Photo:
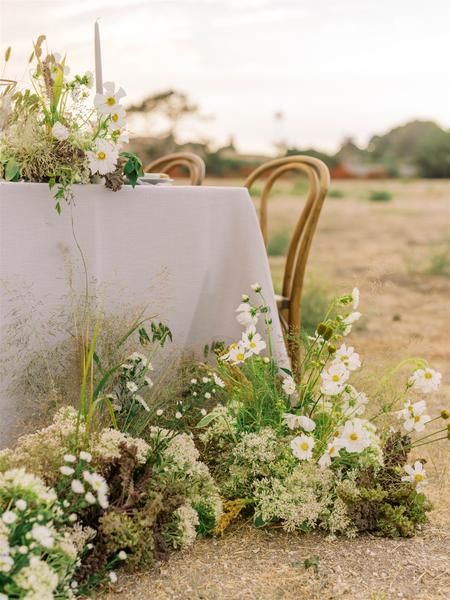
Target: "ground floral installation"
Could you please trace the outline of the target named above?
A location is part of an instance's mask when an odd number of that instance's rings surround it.
[[[61,212],[61,200],[70,201],[73,197],[72,184],[93,182],[103,179],[107,187],[115,191],[120,189],[126,178],[134,186],[143,173],[142,164],[134,154],[120,151],[120,144],[128,142],[124,109],[120,102],[125,95],[124,90],[111,82],[104,83],[104,94],[96,94],[92,105],[90,90],[93,84],[93,75],[89,72],[71,77],[65,58],[50,52],[44,53],[45,36],[39,36],[28,62],[34,65],[31,75],[32,88],[16,92],[14,82],[4,88],[0,98],[0,176],[9,181],[48,182],[50,188],[55,188],[56,209]],[[5,57],[5,63],[9,60],[12,51],[8,48]]]
[[[241,514],[252,518],[256,526],[280,525],[290,532],[317,529],[332,535],[354,536],[365,531],[391,537],[412,536],[431,508],[424,494],[427,479],[423,460],[408,460],[411,450],[449,436],[448,411],[431,418],[422,396],[439,388],[441,375],[417,359],[401,390],[392,391],[373,413],[367,396],[350,382],[361,365],[361,357],[345,340],[358,318],[359,291],[336,298],[314,335],[304,340],[301,367],[295,381],[288,369],[279,369],[272,353],[271,316],[257,283],[237,308],[237,319],[244,329],[241,339],[227,348],[217,343],[213,348],[214,361],[187,364],[175,374],[179,385],[167,385],[162,396],[152,373],[154,353],[171,341],[171,331],[161,323],[136,321],[118,341],[112,357],[99,355],[98,344],[101,329],[97,322],[86,328],[83,345],[79,406],[61,406],[48,426],[21,437],[14,448],[0,451],[0,600],[87,597],[98,585],[116,583],[118,567],[134,570],[147,568],[176,550],[189,548],[199,536],[223,534],[230,523]],[[141,347],[117,362],[117,356],[130,340]],[[403,373],[409,360],[387,374]],[[427,432],[433,421],[443,425]]]

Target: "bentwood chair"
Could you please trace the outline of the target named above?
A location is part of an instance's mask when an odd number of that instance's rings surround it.
[[[144,171],[148,173],[155,172],[162,172],[169,174],[179,167],[182,167],[188,170],[191,185],[201,185],[205,176],[205,162],[198,156],[189,152],[181,152],[177,153],[169,154],[153,161],[146,166]]]
[[[249,190],[259,178],[266,177],[260,198],[260,225],[266,248],[268,243],[268,197],[277,179],[289,171],[299,171],[308,177],[309,186],[305,204],[301,212],[288,248],[283,280],[281,295],[276,297],[278,309],[283,330],[286,340],[293,371],[298,375],[299,355],[300,350],[299,337],[301,329],[301,299],[308,256],[322,207],[329,187],[330,177],[328,169],[322,161],[313,157],[298,155],[275,159],[258,167],[246,180],[245,185]]]

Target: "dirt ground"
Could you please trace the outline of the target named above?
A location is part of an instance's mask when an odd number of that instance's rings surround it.
[[[336,182],[331,186],[343,196],[327,199],[310,258],[310,272],[332,292],[343,292],[357,285],[361,291],[361,308],[365,318],[349,339],[363,357],[366,369],[388,367],[409,356],[426,358],[432,366],[443,373],[443,387],[429,402],[433,414],[450,403],[450,181],[374,181],[370,182]],[[434,504],[429,523],[413,540],[392,540],[364,537],[354,540],[341,539],[330,541],[319,535],[288,535],[278,530],[256,530],[245,523],[238,524],[221,539],[200,540],[191,551],[176,555],[153,572],[121,577],[114,590],[103,597],[108,599],[209,600],[343,599],[348,600],[433,600],[450,598],[449,515],[450,504],[449,447],[444,440],[433,447],[425,446],[420,454],[428,459],[427,470],[430,481],[427,492]],[[273,199],[271,218],[274,232],[287,230],[298,207],[298,201],[287,184]],[[386,202],[375,202],[368,199],[372,190],[389,191],[393,198]],[[275,279],[279,278],[283,257],[272,257],[271,262]],[[304,560],[317,556],[318,567],[305,569]]]

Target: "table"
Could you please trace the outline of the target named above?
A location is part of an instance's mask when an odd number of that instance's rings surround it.
[[[242,329],[235,319],[235,310],[243,293],[249,293],[251,283],[260,282],[272,313],[274,348],[280,362],[286,366],[287,358],[276,308],[268,262],[254,207],[246,189],[228,187],[140,186],[134,190],[127,186],[115,194],[101,185],[75,186],[74,206],[63,205],[62,215],[56,213],[51,193],[46,184],[0,182],[0,189],[0,389],[0,447],[7,441],[12,427],[24,409],[24,396],[31,395],[14,383],[20,380],[24,365],[46,345],[59,343],[64,335],[64,320],[73,308],[74,298],[81,298],[85,288],[85,277],[77,244],[82,248],[88,273],[90,293],[98,298],[106,315],[142,309],[170,327],[174,337],[169,353],[191,350],[198,355],[213,340],[233,341],[239,339]]]

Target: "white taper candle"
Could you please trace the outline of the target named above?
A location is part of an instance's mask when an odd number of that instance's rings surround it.
[[[95,23],[95,70],[96,92],[102,95],[103,91],[102,66],[101,53],[100,36],[98,19]]]

